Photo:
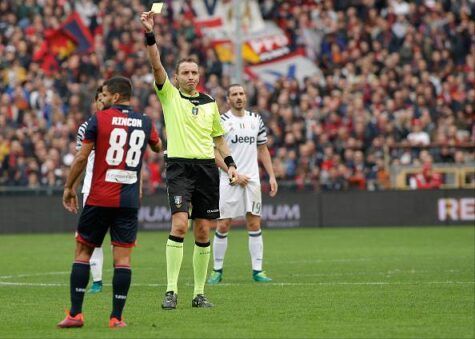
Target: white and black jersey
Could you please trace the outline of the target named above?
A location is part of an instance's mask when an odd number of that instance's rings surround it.
[[[259,172],[257,150],[257,145],[262,145],[267,143],[267,135],[266,128],[259,114],[252,112],[246,111],[242,117],[234,115],[231,110],[221,115],[221,119],[222,125],[225,131],[225,138],[230,148],[232,156],[237,165],[238,172],[248,176],[250,180],[259,183]],[[227,174],[220,170],[222,178],[227,178]]]
[[[90,154],[88,158],[85,175],[81,192],[86,195],[89,193],[91,186],[93,171],[95,153],[93,149]],[[88,121],[85,121],[79,128],[77,133],[76,140],[76,151],[79,152],[82,146],[85,134],[86,129],[88,125]]]

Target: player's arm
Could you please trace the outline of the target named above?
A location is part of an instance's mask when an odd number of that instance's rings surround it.
[[[156,42],[155,37],[153,30],[154,22],[153,15],[154,17],[154,12],[143,12],[141,15],[141,22],[145,30],[145,38],[148,57],[152,67],[155,82],[159,87],[165,83],[167,76],[166,72],[161,62],[160,55]]]
[[[155,126],[151,120],[149,120],[151,125],[150,133],[150,137],[148,143],[150,147],[153,152],[158,153],[162,150],[162,142],[157,130]],[[149,119],[148,116],[147,119]]]
[[[77,213],[78,207],[78,201],[76,193],[73,186],[85,169],[89,155],[93,149],[94,143],[90,142],[88,143],[83,143],[81,149],[75,158],[72,164],[66,183],[64,187],[63,200],[63,205],[69,212]]]
[[[158,138],[158,141],[154,144],[150,144],[150,147],[153,152],[158,153],[162,150],[162,142],[160,138]]]
[[[76,191],[80,184],[80,182],[83,177],[84,170],[77,178],[73,184],[73,186],[72,187],[74,191]],[[75,156],[75,160],[76,159],[80,152],[81,151],[78,151]]]
[[[277,194],[278,186],[273,168],[270,154],[266,144],[262,144],[257,146],[258,154],[258,158],[262,163],[266,171],[269,176],[270,192],[270,196],[273,197]]]
[[[231,184],[232,182],[233,184],[238,177],[237,170],[237,166],[232,158],[230,150],[223,136],[223,135],[212,137],[215,145],[215,150],[217,150],[224,162],[227,168],[227,172],[229,176]]]
[[[78,154],[79,154],[83,143],[84,135],[85,131],[87,127],[87,123],[83,123],[79,128],[76,135],[76,149],[75,158],[76,158]],[[80,175],[73,184],[73,188],[75,192],[77,188],[81,179],[82,175]]]

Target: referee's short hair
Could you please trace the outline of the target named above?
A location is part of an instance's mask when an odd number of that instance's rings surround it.
[[[130,79],[122,76],[114,76],[103,83],[102,87],[107,87],[107,89],[110,93],[114,94],[119,93],[122,99],[129,100],[132,94],[132,85]]]
[[[180,65],[183,63],[188,62],[197,64],[199,67],[198,61],[195,57],[189,56],[191,57],[186,57],[179,60],[178,61],[176,64],[175,71],[176,74],[178,74]]]
[[[230,84],[227,88],[226,93],[226,97],[229,97],[230,92],[231,88],[238,87],[242,87],[244,90],[244,86],[242,84],[236,83],[232,83],[234,84]]]

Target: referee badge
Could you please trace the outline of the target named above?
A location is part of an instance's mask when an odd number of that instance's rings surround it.
[[[198,114],[198,107],[193,107],[192,110],[192,114],[195,116],[199,115]]]
[[[182,205],[182,196],[174,196],[174,202],[177,208],[180,208]]]

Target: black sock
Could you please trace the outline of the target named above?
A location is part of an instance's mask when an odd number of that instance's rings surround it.
[[[125,305],[128,292],[131,282],[131,271],[130,267],[121,266],[114,269],[113,284],[113,310],[111,314],[111,318],[114,317],[120,320],[122,319],[122,312]]]
[[[90,267],[89,262],[83,262],[75,261],[72,266],[72,269],[70,277],[70,286],[71,304],[70,315],[74,317],[77,314],[82,312],[82,307],[84,296],[89,279],[89,275]]]

